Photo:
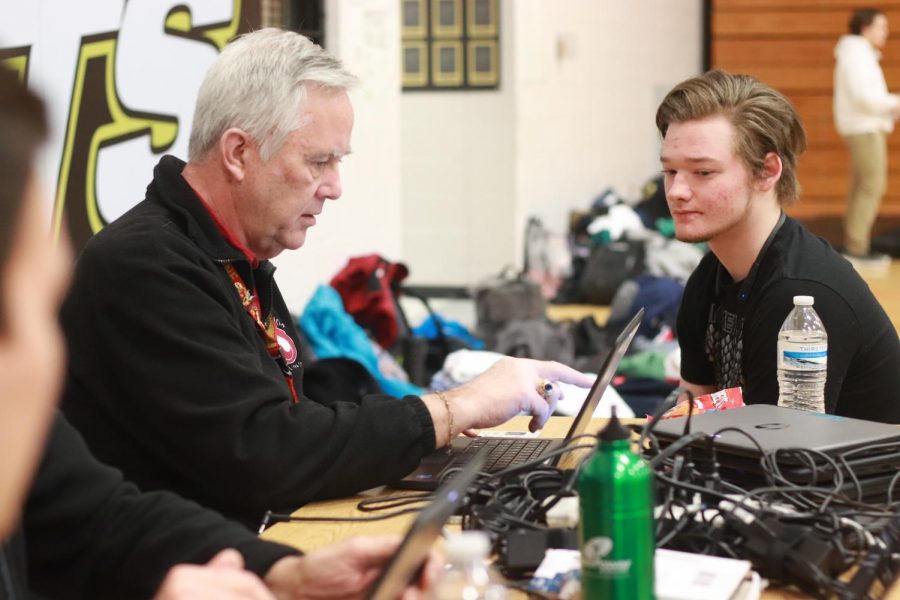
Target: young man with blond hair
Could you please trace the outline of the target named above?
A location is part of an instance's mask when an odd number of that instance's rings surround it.
[[[667,94],[657,111],[656,122],[663,139],[661,155],[666,195],[678,240],[707,243],[711,250],[688,280],[677,324],[681,356],[682,385],[696,394],[742,385],[745,403],[777,403],[776,345],[779,328],[792,307],[794,295],[811,295],[829,336],[829,347],[825,405],[828,413],[900,424],[900,341],[888,317],[858,274],[829,244],[783,213],[782,207],[798,199],[799,187],[796,177],[797,161],[807,142],[796,110],[784,96],[753,78],[715,70],[682,82]]]

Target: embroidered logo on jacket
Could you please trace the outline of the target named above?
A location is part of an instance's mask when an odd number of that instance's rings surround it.
[[[292,339],[284,330],[282,324],[276,321],[276,335],[279,349],[286,363],[290,365],[295,362],[298,356],[297,348]]]

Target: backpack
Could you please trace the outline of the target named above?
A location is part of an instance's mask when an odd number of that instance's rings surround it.
[[[413,383],[424,387],[429,385],[434,375],[443,368],[446,357],[452,352],[463,349],[469,349],[482,342],[470,336],[466,339],[450,334],[446,329],[453,329],[454,324],[448,325],[432,308],[426,295],[418,292],[413,288],[401,288],[402,295],[420,300],[430,316],[427,320],[434,328],[434,336],[421,333],[422,325],[403,337],[400,342],[401,360],[404,369]]]
[[[581,273],[578,284],[581,300],[586,303],[602,305],[610,304],[619,286],[626,280],[644,271],[645,267],[645,242],[622,239],[594,247]]]
[[[553,360],[564,363],[571,363],[575,356],[573,339],[568,324],[559,324],[553,323],[544,318],[510,321],[497,335],[495,351],[510,356],[543,360]]]
[[[476,327],[477,335],[485,340],[488,349],[493,349],[496,343],[497,335],[509,322],[545,317],[546,303],[539,286],[521,276],[510,278],[503,273],[501,276],[484,284],[475,290],[475,301],[477,322]]]

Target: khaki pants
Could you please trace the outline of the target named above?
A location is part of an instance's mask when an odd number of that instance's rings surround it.
[[[884,132],[873,132],[843,137],[851,155],[851,177],[847,203],[847,212],[844,231],[846,251],[852,254],[863,255],[870,251],[870,240],[871,230],[878,212],[887,185],[887,151],[886,136]]]

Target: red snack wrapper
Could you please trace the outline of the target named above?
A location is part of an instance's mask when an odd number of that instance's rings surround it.
[[[741,387],[734,387],[699,396],[693,399],[693,413],[698,414],[736,408],[744,406]],[[690,408],[690,402],[682,402],[673,407],[660,417],[664,419],[687,416]]]

